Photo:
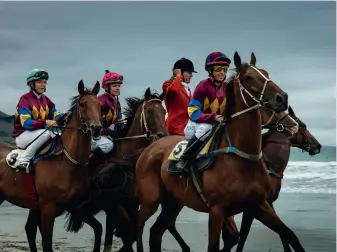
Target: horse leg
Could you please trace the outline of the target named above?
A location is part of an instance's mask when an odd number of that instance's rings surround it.
[[[191,251],[190,248],[183,239],[177,230],[175,225],[176,217],[172,224],[168,227],[168,230],[171,234],[176,240],[180,246],[182,250],[182,252],[189,252]]]
[[[239,242],[237,247],[236,252],[242,252],[250,230],[252,223],[254,219],[254,213],[250,212],[243,212],[242,217],[242,221],[240,231],[240,237]]]
[[[281,241],[284,249],[284,252],[292,252],[292,251],[288,243],[280,236]],[[273,204],[271,202],[270,205],[273,209],[275,212]]]
[[[175,221],[181,210],[183,206],[179,203],[173,199],[168,198],[163,201],[161,205],[162,207],[161,212],[157,219],[153,225],[150,229],[149,246],[149,250],[150,252],[154,252],[161,251],[162,237],[164,233]]]
[[[40,212],[37,210],[30,210],[29,213],[27,221],[25,227],[25,229],[30,250],[32,252],[37,252],[36,241],[37,228],[40,224]]]
[[[101,238],[103,231],[102,224],[93,216],[89,216],[91,217],[85,217],[83,221],[89,225],[94,231],[95,236],[94,247],[93,252],[100,252],[101,242]]]
[[[224,222],[222,228],[222,238],[224,246],[224,248],[219,251],[221,252],[230,252],[233,247],[238,243],[239,239],[239,232],[237,228],[235,223],[234,216],[231,216],[226,218],[225,217]]]
[[[144,226],[146,221],[155,213],[158,208],[159,204],[159,202],[151,202],[153,203],[147,202],[143,202],[145,203],[141,203],[140,206],[138,218],[137,223],[137,252],[142,252],[144,251],[143,247],[143,243],[142,238]]]
[[[112,251],[113,233],[117,225],[117,219],[115,215],[117,213],[114,211],[109,209],[109,210],[106,211],[106,222],[105,239],[104,248],[103,252],[110,252]]]
[[[224,220],[224,217],[223,212],[221,208],[217,206],[214,206],[210,208],[209,215],[209,220],[208,229],[209,231],[208,248],[207,252],[219,252],[220,235]]]
[[[41,230],[40,228],[42,239],[42,244],[43,252],[53,252],[52,245],[53,231],[56,213],[55,205],[53,203],[49,203],[51,204],[45,205],[41,208]]]
[[[265,202],[260,205],[255,213],[255,218],[259,220],[262,223],[277,233],[283,238],[285,242],[289,243],[291,245],[295,252],[303,252],[305,251],[301,244],[300,244],[299,240],[292,230],[287,227],[279,218],[274,210],[266,200]]]
[[[118,224],[120,229],[119,231],[121,235],[121,238],[123,242],[123,247],[117,252],[133,252],[133,248],[132,246],[134,242],[136,239],[136,235],[134,227],[134,224],[130,218],[130,217],[126,211],[125,208],[120,205],[119,206],[119,213],[121,216],[117,219],[119,219],[119,223]]]

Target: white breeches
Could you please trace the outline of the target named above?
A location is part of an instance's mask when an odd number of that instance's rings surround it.
[[[199,139],[203,141],[211,134],[212,130],[212,124],[201,123],[197,123],[190,120],[189,120],[184,130],[184,133],[187,140],[190,140],[194,135]]]
[[[24,148],[29,144],[30,144],[27,148],[18,159],[20,163],[24,162],[29,162],[33,157],[38,149],[51,138],[55,136],[51,131],[43,129],[38,129],[40,130],[28,131],[28,130],[19,135],[15,140],[16,141],[16,145],[20,148]],[[37,137],[38,137],[31,145],[30,143]]]
[[[100,139],[96,140],[92,139],[91,146],[91,150],[93,150],[98,147],[102,150],[104,154],[106,154],[110,152],[113,148],[114,145],[112,141],[108,138],[104,136],[101,136]]]

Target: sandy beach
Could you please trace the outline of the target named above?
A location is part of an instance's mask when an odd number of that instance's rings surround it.
[[[282,220],[296,233],[307,252],[331,252],[336,251],[336,194],[303,194],[283,193],[275,204],[275,208]],[[28,213],[27,210],[19,208],[5,202],[1,207],[0,218],[0,252],[14,252],[29,251],[24,228]],[[206,251],[207,245],[207,226],[208,218],[206,214],[198,213],[186,207],[181,213],[177,221],[177,228],[193,251],[197,252]],[[62,216],[56,220],[54,231],[54,251],[73,252],[77,252],[81,251],[86,252],[92,251],[93,239],[93,232],[90,227],[85,226],[76,234],[66,232],[64,228],[65,218]],[[277,235],[257,221],[254,222],[244,250],[248,252],[259,252],[264,251],[269,252],[276,252],[283,251],[279,237]],[[170,251],[180,251],[180,247],[168,232],[163,236],[163,250]],[[146,249],[148,249],[148,238],[149,228],[157,216],[157,212],[146,224],[144,236],[144,244]],[[104,214],[102,212],[96,216],[104,224]],[[241,221],[241,214],[236,216],[236,221],[239,228]],[[120,241],[115,238],[115,247],[120,248]],[[37,242],[39,246],[41,242],[40,234],[38,234]]]

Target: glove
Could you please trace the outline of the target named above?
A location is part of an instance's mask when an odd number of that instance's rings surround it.
[[[110,130],[108,133],[109,136],[113,139],[117,138],[118,136],[118,132],[115,131],[117,130]]]

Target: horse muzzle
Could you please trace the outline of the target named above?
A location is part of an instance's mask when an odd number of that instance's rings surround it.
[[[94,138],[99,137],[101,133],[102,125],[98,124],[93,124],[91,125],[90,125],[89,129],[91,134]]]

